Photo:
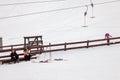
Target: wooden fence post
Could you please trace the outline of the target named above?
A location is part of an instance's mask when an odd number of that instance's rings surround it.
[[[65,52],[67,49],[67,43],[65,41],[64,50]]]
[[[0,39],[0,50],[2,50],[2,45],[3,45],[1,36]]]
[[[49,59],[52,60],[51,48],[51,43],[49,43],[50,54],[49,55]]]
[[[11,49],[12,51],[13,47],[11,44]]]
[[[110,43],[110,39],[107,39],[107,45],[111,44]]]
[[[40,53],[41,55],[44,51],[44,46],[40,46]]]
[[[87,40],[87,48],[89,48],[89,40]]]
[[[49,48],[51,53],[51,43],[49,43]]]

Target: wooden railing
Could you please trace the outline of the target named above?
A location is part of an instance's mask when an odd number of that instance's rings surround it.
[[[54,44],[44,45],[43,48],[50,47],[50,49],[49,50],[45,50],[42,52],[47,52],[60,51],[65,50],[63,51],[74,49],[85,48],[94,47],[108,45],[115,44],[119,44],[120,42],[120,37],[113,37],[115,38],[111,38],[109,43],[108,44],[106,39],[102,39],[90,40],[83,41],[77,42],[70,42],[66,43],[68,42],[58,44]],[[58,47],[61,46],[60,48],[55,48]]]
[[[39,46],[30,47],[31,49],[36,48],[43,48],[37,52],[41,52],[42,53],[47,52],[60,51],[65,50],[63,51],[74,49],[85,48],[94,47],[108,45],[115,44],[119,44],[120,42],[120,37],[112,37],[114,38],[110,38],[110,42],[108,44],[106,39],[102,39],[90,40],[83,41],[73,42],[67,42],[56,44],[51,44],[51,43],[47,45]],[[10,52],[12,50],[10,49],[15,49],[17,51],[24,50],[24,44],[19,44],[15,45],[11,45],[5,46],[0,46],[1,49],[2,47],[2,50],[0,50],[0,53]]]
[[[36,46],[32,46],[28,48],[35,49],[37,49],[33,51],[30,53],[37,54],[48,52],[63,51],[75,49],[85,48],[94,47],[108,45],[108,46],[112,44],[119,44],[120,42],[120,37],[113,37],[115,38],[110,38],[109,42],[108,44],[106,39],[87,40],[85,41],[71,42],[66,42],[57,44],[53,44],[49,43],[48,45]],[[2,50],[0,50],[0,61],[2,64],[7,63],[11,61],[10,58],[10,54],[11,50],[14,49],[17,51],[23,51],[24,49],[24,44],[18,44],[16,45],[1,46],[0,47]],[[19,56],[23,56],[23,53],[19,53]],[[6,53],[9,53],[8,55],[4,54]],[[2,56],[1,54],[2,52]],[[33,58],[35,58],[34,56]]]
[[[19,50],[23,50],[24,48],[24,44],[18,44],[16,45],[12,45],[4,46],[0,46],[0,48],[3,50],[0,50],[0,53],[7,52],[12,51],[10,50],[14,49],[18,51]]]

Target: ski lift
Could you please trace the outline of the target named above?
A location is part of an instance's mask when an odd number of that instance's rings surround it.
[[[94,13],[94,5],[92,1],[93,0],[90,0],[90,3],[92,4],[90,4],[92,8],[92,16],[89,18],[95,18]]]
[[[86,11],[84,13],[84,26],[81,27],[88,27],[86,24],[86,18],[88,9],[88,5],[86,5]]]

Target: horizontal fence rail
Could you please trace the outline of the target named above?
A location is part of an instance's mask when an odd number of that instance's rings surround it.
[[[24,44],[18,44],[16,45],[12,45],[4,46],[0,46],[1,49],[2,47],[2,50],[0,50],[0,53],[12,51],[10,50],[14,49],[18,51],[19,50],[23,50],[24,48]]]
[[[103,39],[89,40],[84,41],[72,42],[68,42],[56,44],[51,44],[51,43],[47,45],[35,46],[31,46],[30,49],[39,48],[43,48],[38,50],[37,49],[37,53],[53,52],[56,51],[64,51],[74,49],[85,48],[94,47],[108,45],[115,44],[119,44],[120,42],[120,37],[112,37],[114,38],[110,38],[109,41],[111,42],[107,43],[107,39]],[[0,46],[1,49],[2,47],[2,50],[0,50],[0,53],[11,52],[12,49],[16,49],[14,50],[18,51],[22,50],[20,51],[24,50],[24,44],[19,44],[15,45],[11,45],[5,46]],[[1,56],[0,56],[1,59],[3,57]]]

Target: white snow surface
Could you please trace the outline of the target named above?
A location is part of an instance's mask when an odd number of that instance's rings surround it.
[[[54,52],[52,54],[52,59],[64,58],[64,61],[52,61],[48,63],[33,63],[32,61],[28,62],[24,62],[13,64],[10,65],[6,64],[0,66],[0,70],[1,80],[29,80],[27,79],[32,80],[97,80],[119,80],[120,78],[120,58],[119,47],[120,45],[114,45],[110,46],[107,46],[94,48],[82,49],[68,51]]]
[[[57,11],[49,12],[44,13],[40,14],[26,16],[10,18],[6,19],[0,19],[0,35],[3,39],[3,43],[4,45],[15,44],[23,43],[23,37],[26,36],[37,35],[41,35],[43,36],[44,44],[65,42],[78,41],[94,39],[100,39],[104,38],[104,33],[108,32],[114,37],[119,37],[120,35],[120,9],[119,11],[120,6],[120,0],[115,0],[119,2],[109,3],[99,5],[95,5],[94,10],[94,14],[95,18],[91,20],[91,7],[88,8],[87,23],[88,27],[80,27],[84,25],[84,17],[83,15],[86,8],[84,7],[73,9]],[[115,45],[106,46],[98,47],[72,50],[68,51],[52,52],[52,60],[48,63],[33,63],[32,60],[28,62],[22,62],[14,64],[8,64],[0,65],[0,80],[120,80],[120,54],[119,49],[120,44]],[[90,0],[63,0],[65,1],[53,2],[49,2],[36,4],[18,5],[4,6],[0,6],[0,17],[10,16],[23,14],[30,13],[53,10],[58,9],[71,7],[85,5],[90,4]],[[0,0],[0,4],[6,4],[10,3],[27,2],[31,1],[32,2],[33,0]],[[113,1],[111,0],[92,0],[94,4],[95,3],[100,3],[108,1]],[[38,55],[39,58],[37,60],[44,58],[45,55],[47,56],[50,54],[46,54],[44,55],[40,56]],[[54,59],[58,59],[56,58],[60,58],[65,59],[62,61],[54,61]],[[38,1],[39,0],[35,0],[34,1]]]

